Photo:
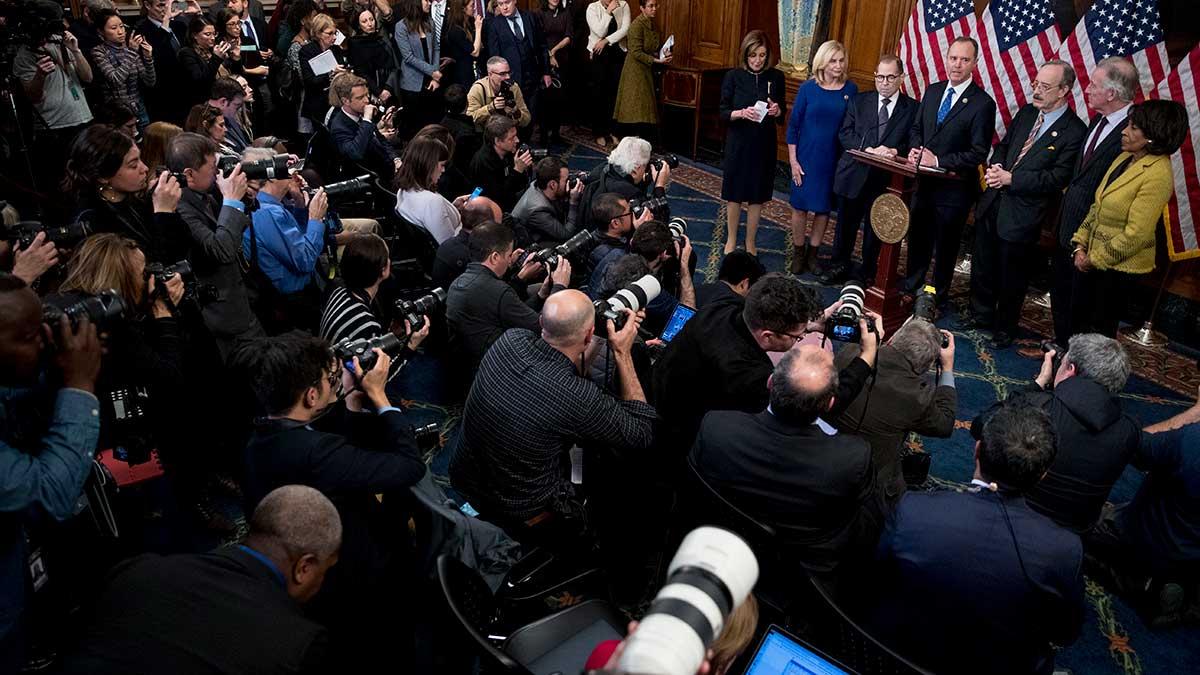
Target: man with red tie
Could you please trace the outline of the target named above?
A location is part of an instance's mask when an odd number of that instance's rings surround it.
[[[1137,70],[1132,62],[1122,57],[1110,57],[1100,61],[1092,72],[1090,82],[1085,92],[1088,107],[1097,113],[1092,119],[1084,139],[1083,148],[1076,161],[1071,179],[1063,195],[1053,265],[1054,278],[1051,290],[1052,309],[1056,344],[1065,345],[1082,324],[1072,314],[1072,294],[1089,281],[1087,275],[1077,272],[1074,267],[1072,238],[1094,202],[1096,189],[1108,169],[1121,150],[1121,134],[1127,122],[1127,116],[1139,82]]]
[[[1042,66],[1032,84],[1032,99],[1014,117],[1004,138],[995,145],[984,179],[988,186],[978,202],[975,213],[976,231],[974,265],[971,280],[972,318],[965,323],[971,328],[990,328],[993,332],[993,348],[1004,349],[1012,344],[1028,284],[1028,274],[1043,222],[1071,177],[1086,131],[1085,125],[1067,106],[1068,97],[1076,81],[1075,71],[1068,63],[1055,59]]]

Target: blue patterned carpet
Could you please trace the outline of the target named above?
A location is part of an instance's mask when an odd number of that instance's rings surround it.
[[[933,479],[951,488],[970,480],[973,470],[973,444],[968,431],[971,418],[1005,395],[1010,387],[1030,381],[1037,372],[1040,355],[1036,328],[1047,325],[1044,311],[1027,302],[1022,332],[1015,347],[998,353],[990,350],[987,335],[974,332],[956,333],[956,371],[959,394],[959,427],[949,439],[912,440],[913,445],[931,453]],[[1086,624],[1079,640],[1059,653],[1058,664],[1070,668],[1078,675],[1194,672],[1200,660],[1200,633],[1193,626],[1151,632],[1131,609],[1097,585],[1088,583]],[[669,194],[673,214],[686,218],[698,260],[698,281],[714,280],[727,229],[723,205],[719,200],[720,175],[709,168],[684,163]],[[1133,351],[1136,370],[1122,399],[1126,410],[1147,425],[1178,413],[1192,403],[1190,381],[1176,372],[1182,364],[1188,364],[1190,376],[1193,361],[1166,354]],[[454,433],[460,411],[439,390],[438,363],[419,358],[395,381],[396,393],[410,400],[409,408],[420,422],[441,422],[446,438]],[[764,209],[764,222],[758,236],[759,255],[769,271],[786,270],[791,247],[790,234],[786,229],[786,204],[777,201]],[[602,160],[602,154],[581,144],[567,147],[571,169],[588,169]],[[1130,499],[1142,477],[1130,467],[1109,496],[1114,503]],[[949,329],[959,305],[965,304],[965,280],[959,278],[951,292],[952,312],[937,322]],[[449,457],[443,452],[435,452],[429,458],[434,473],[444,478]],[[822,287],[806,278],[831,303],[838,289]],[[1175,385],[1171,389],[1156,382]]]

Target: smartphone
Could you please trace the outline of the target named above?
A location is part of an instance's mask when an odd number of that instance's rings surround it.
[[[671,342],[675,336],[679,333],[687,322],[695,315],[697,310],[682,304],[677,304],[660,337],[665,342]]]
[[[482,187],[476,187],[473,191],[469,196],[467,201],[470,201],[478,197],[482,194]]]
[[[187,10],[187,6],[186,2],[177,0],[172,3],[172,11],[175,13],[181,13]]]

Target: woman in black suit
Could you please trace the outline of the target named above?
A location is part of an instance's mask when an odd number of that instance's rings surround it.
[[[208,101],[214,81],[218,76],[223,65],[229,73],[235,69],[230,62],[230,44],[226,42],[218,42],[218,30],[206,16],[198,14],[190,21],[188,35],[188,45],[179,50],[178,59],[186,84],[181,90],[188,93],[188,105]]]
[[[346,70],[346,61],[341,49],[334,44],[337,32],[334,20],[327,14],[320,13],[313,16],[309,24],[311,42],[303,46],[298,53],[304,94],[300,113],[314,125],[323,125],[325,115],[331,106],[328,97],[328,88],[332,77]],[[316,75],[309,61],[325,52],[332,53],[337,63],[332,71]]]
[[[477,78],[476,63],[482,49],[483,17],[475,13],[475,3],[470,0],[448,0],[443,27],[441,55],[453,59],[453,63],[447,68],[446,73],[449,79],[442,83],[447,87],[452,84],[460,84],[467,90]]]

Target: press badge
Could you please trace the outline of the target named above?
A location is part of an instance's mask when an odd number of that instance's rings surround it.
[[[75,101],[80,100],[80,95],[78,90],[73,83],[69,85],[69,91]]]

